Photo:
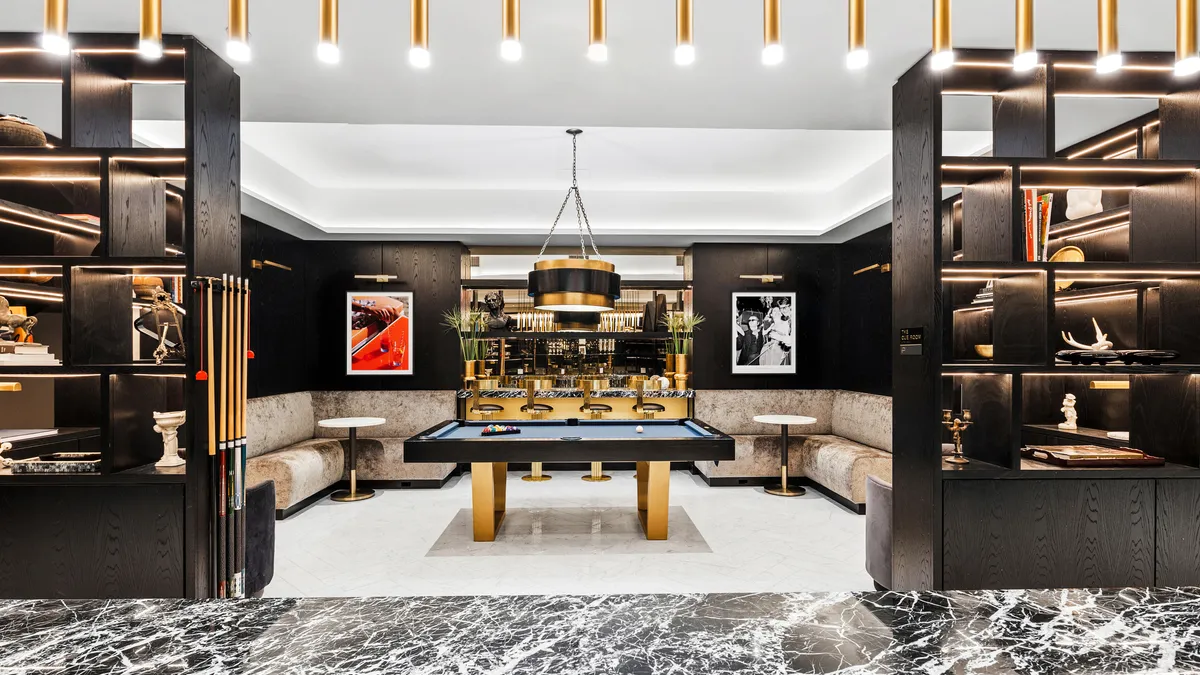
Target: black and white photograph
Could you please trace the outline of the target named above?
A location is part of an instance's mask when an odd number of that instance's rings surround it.
[[[793,352],[795,347],[794,322],[795,293],[733,293],[732,374],[794,374],[796,370]]]

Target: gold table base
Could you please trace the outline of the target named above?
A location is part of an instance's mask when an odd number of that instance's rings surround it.
[[[770,495],[789,497],[802,496],[806,494],[806,490],[802,487],[790,487],[788,484],[788,478],[787,465],[781,468],[781,484],[777,486],[773,485],[767,486],[763,490]]]
[[[330,495],[330,500],[338,502],[354,502],[366,500],[375,496],[375,490],[367,488],[358,489],[357,482],[356,470],[351,470],[350,475],[350,490],[337,490]]]
[[[494,541],[506,514],[506,484],[507,462],[482,463],[471,463],[473,541],[486,542]],[[639,519],[647,540],[664,540],[668,538],[668,518],[670,462],[637,462],[637,504]],[[540,463],[535,463],[536,468],[540,469]]]

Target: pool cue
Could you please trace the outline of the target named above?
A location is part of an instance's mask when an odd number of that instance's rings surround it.
[[[249,279],[245,277],[242,281],[241,292],[241,327],[238,357],[240,364],[240,388],[238,393],[239,441],[238,454],[235,469],[237,475],[236,486],[236,509],[237,530],[235,562],[237,573],[237,597],[245,597],[246,514],[245,505],[245,476],[247,457],[247,413],[249,330],[250,297],[249,292]]]
[[[229,288],[227,275],[222,274],[222,285],[221,332],[222,337],[220,371],[221,390],[220,397],[220,440],[217,478],[218,482],[217,497],[218,506],[217,519],[218,548],[215,552],[218,566],[218,598],[226,598],[226,570],[225,557],[226,535],[226,454],[229,418],[228,413],[228,312]]]
[[[226,478],[227,482],[227,533],[226,554],[228,598],[236,598],[236,574],[235,552],[237,535],[236,504],[236,481],[235,468],[240,431],[238,415],[237,395],[240,385],[240,360],[237,356],[240,346],[239,340],[240,330],[240,278],[231,278],[231,301],[230,366],[231,370],[229,402],[230,410],[230,432]]]
[[[219,496],[219,482],[218,473],[216,435],[215,381],[212,373],[206,372],[207,396],[208,438],[209,471],[211,515],[210,540],[210,577],[211,593],[216,596],[219,582],[216,560],[217,541],[215,521]],[[213,370],[214,344],[213,311],[212,307],[213,297],[213,278],[205,281],[207,287],[206,298],[206,349],[205,353],[207,370]]]
[[[244,387],[245,378],[243,354],[245,349],[244,336],[245,325],[244,316],[245,299],[243,279],[239,277],[235,288],[236,294],[237,330],[235,334],[235,348],[233,352],[238,376],[234,381],[234,410],[235,428],[233,452],[231,458],[231,523],[232,527],[231,546],[232,597],[239,598],[243,595],[242,591],[243,571],[239,561],[242,559],[240,543],[244,537],[242,516],[243,512],[243,500],[241,462],[244,440],[244,420],[241,399],[241,392]]]

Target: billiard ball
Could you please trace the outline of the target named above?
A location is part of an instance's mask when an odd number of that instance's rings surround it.
[[[643,426],[639,425],[638,425],[635,430],[638,433],[642,433],[645,431],[644,430]]]

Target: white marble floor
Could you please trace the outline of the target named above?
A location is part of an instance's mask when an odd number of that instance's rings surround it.
[[[449,529],[471,498],[469,475],[455,479],[441,490],[387,490],[364,502],[342,504],[326,500],[278,524],[274,582],[266,589],[267,596],[344,596],[739,592],[856,590],[872,588],[864,567],[865,518],[850,513],[813,491],[800,498],[780,498],[764,494],[761,488],[739,487],[711,488],[688,472],[674,471],[671,477],[671,505],[683,508],[711,552],[695,547],[674,552],[649,552],[644,545],[597,553],[591,535],[581,534],[577,553],[559,541],[535,553],[481,555],[467,547],[458,552],[444,550]],[[633,472],[613,472],[614,480],[602,483],[581,482],[579,472],[555,472],[553,481],[529,484],[510,471],[508,494],[509,512],[567,507],[576,519],[581,508],[600,512],[634,507],[636,488]]]

